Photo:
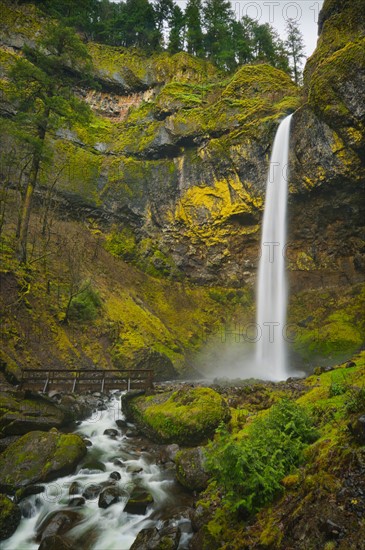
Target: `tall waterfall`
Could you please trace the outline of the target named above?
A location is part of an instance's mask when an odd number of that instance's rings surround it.
[[[282,380],[288,377],[287,359],[285,335],[287,300],[287,285],[285,269],[286,222],[288,184],[287,175],[291,114],[279,125],[274,141],[267,180],[267,184],[261,242],[261,255],[258,274],[257,307],[258,340],[256,346],[256,362],[260,369],[264,368],[269,379],[276,380]]]

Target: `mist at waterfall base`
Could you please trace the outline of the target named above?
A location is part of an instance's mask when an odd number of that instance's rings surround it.
[[[201,372],[210,377],[237,378],[245,379],[250,378],[277,381],[284,380],[294,374],[289,367],[288,362],[286,324],[287,299],[288,295],[285,260],[287,221],[288,165],[291,114],[279,124],[274,140],[267,178],[265,203],[262,227],[261,243],[256,295],[256,322],[243,325],[236,323],[231,327],[224,328],[206,347],[200,358],[198,366]]]

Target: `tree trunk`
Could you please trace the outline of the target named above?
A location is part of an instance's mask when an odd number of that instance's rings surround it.
[[[48,121],[51,109],[47,108],[44,113],[43,119],[38,128],[38,137],[40,141],[40,150],[34,152],[33,157],[31,170],[21,211],[18,246],[17,248],[18,258],[22,264],[27,262],[27,243],[28,237],[30,216],[32,207],[32,203],[34,192],[37,182],[41,161],[44,142],[47,130]]]
[[[21,263],[26,263],[27,259],[27,243],[28,237],[30,216],[31,212],[33,195],[37,180],[39,171],[40,161],[38,157],[34,159],[32,170],[27,186],[24,201],[22,207],[20,222],[20,226],[18,246],[18,257]]]

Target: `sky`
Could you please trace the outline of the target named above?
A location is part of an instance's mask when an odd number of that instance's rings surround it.
[[[259,21],[259,23],[270,23],[277,31],[282,39],[286,38],[285,28],[287,19],[292,18],[297,22],[302,33],[305,46],[305,51],[307,58],[311,55],[316,47],[317,37],[317,27],[318,15],[324,0],[299,0],[295,1],[283,0],[231,0],[232,8],[238,20],[243,16],[247,15]],[[184,11],[186,4],[186,0],[174,0]],[[122,0],[112,0],[117,2]]]

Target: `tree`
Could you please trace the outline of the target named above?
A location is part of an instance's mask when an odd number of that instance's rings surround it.
[[[205,33],[204,41],[206,51],[210,60],[221,68],[226,69],[232,68],[234,64],[234,50],[231,33],[231,24],[233,20],[233,14],[231,8],[231,3],[227,0],[206,0],[203,9]]]
[[[305,58],[304,49],[304,43],[302,34],[299,29],[298,24],[294,21],[296,20],[288,18],[286,27],[287,33],[287,39],[285,43],[286,47],[287,47],[294,75],[294,79],[296,84],[300,83],[301,75],[302,60]]]
[[[204,55],[202,21],[202,5],[201,0],[188,0],[185,11],[186,45],[188,53],[200,57]]]
[[[74,121],[87,119],[89,110],[85,103],[77,99],[72,91],[72,87],[85,80],[90,71],[90,60],[85,46],[71,28],[61,26],[52,23],[48,26],[43,37],[34,48],[24,47],[24,56],[17,59],[9,74],[15,87],[14,98],[17,102],[18,110],[15,119],[21,129],[19,133],[24,142],[28,144],[31,152],[31,163],[30,172],[27,182],[22,207],[18,245],[18,257],[24,264],[27,260],[27,242],[34,191],[38,181],[41,165],[49,155],[46,143],[46,137],[49,132],[67,124],[71,126]]]
[[[183,50],[184,42],[183,32],[185,25],[185,20],[184,15],[182,11],[179,6],[175,5],[173,8],[170,20],[169,22],[170,30],[168,46],[168,51],[172,54],[176,53]]]

